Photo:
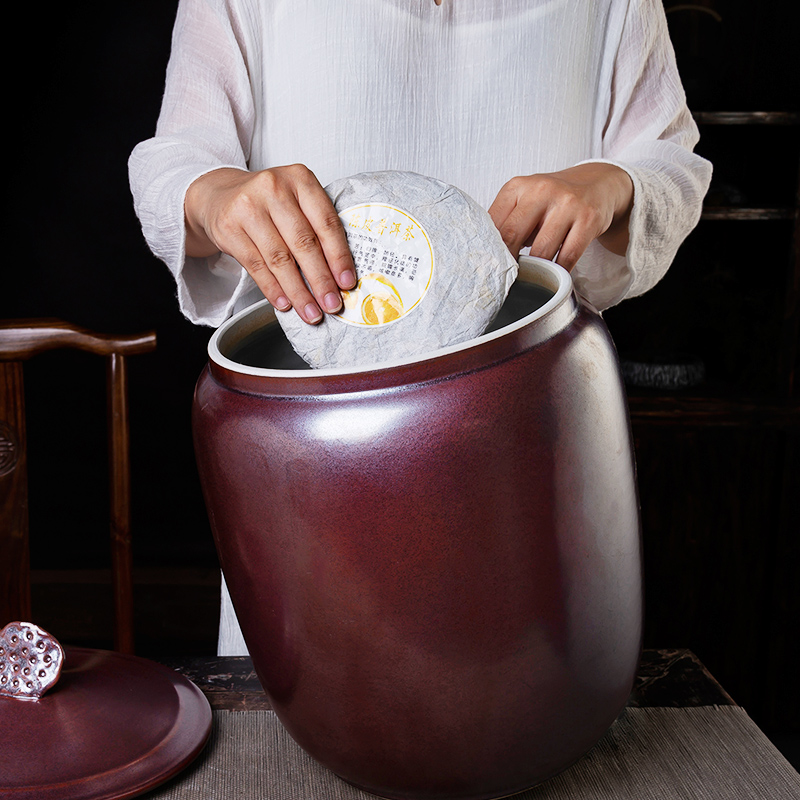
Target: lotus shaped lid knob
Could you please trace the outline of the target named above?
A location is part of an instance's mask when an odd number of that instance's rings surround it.
[[[8,697],[21,700],[37,701],[59,681],[64,658],[63,648],[53,636],[32,623],[16,621],[8,624],[0,632],[0,697]]]

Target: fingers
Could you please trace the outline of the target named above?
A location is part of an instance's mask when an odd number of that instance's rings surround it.
[[[291,249],[272,222],[271,217],[261,221],[259,225],[253,229],[252,247],[249,253],[249,257],[244,260],[237,254],[237,258],[249,273],[269,301],[279,310],[286,311],[293,307],[304,320],[311,324],[319,322],[323,316],[320,305],[304,280]],[[330,311],[336,311],[339,307],[339,299],[337,291],[332,302],[329,301]],[[319,299],[324,302],[324,295]]]
[[[341,288],[352,288],[355,283],[355,270],[341,223],[331,201],[310,171],[298,165],[264,173],[262,179],[264,198],[261,217],[252,237],[262,255],[267,270],[283,291],[289,302],[306,322],[313,323],[320,321],[324,312],[335,313],[342,308]],[[264,289],[270,290],[271,281],[266,277]]]
[[[601,233],[600,223],[594,209],[563,200],[546,210],[538,227],[532,234],[529,241],[531,255],[554,261],[569,271],[572,270],[593,239]]]
[[[301,211],[309,222],[316,235],[327,265],[338,286],[343,289],[353,289],[356,284],[356,275],[352,256],[341,221],[332,203],[313,175],[310,175],[316,185],[313,190],[299,195],[298,200]]]
[[[534,208],[529,194],[526,201],[526,186],[523,178],[514,178],[503,186],[489,209],[489,214],[499,231],[503,239],[513,256],[517,258],[522,247],[529,244],[528,240],[540,222],[544,207],[538,210]]]
[[[342,309],[341,289],[352,289],[356,282],[355,269],[344,231],[335,208],[312,172],[302,165],[292,165],[253,173],[222,171],[210,174],[192,195],[187,214],[187,229],[190,221],[201,218],[203,231],[219,250],[235,257],[253,278],[267,299],[278,309],[287,310],[293,306],[305,321],[313,324],[323,319],[323,312],[334,313]]]
[[[564,236],[556,254],[541,257],[554,261],[568,271],[572,270],[589,245],[596,237],[593,226],[585,224],[571,226]],[[538,255],[536,248],[532,245],[531,252],[534,256]]]
[[[338,286],[328,263],[319,237],[312,224],[303,213],[295,197],[284,197],[273,203],[270,209],[270,221],[264,220],[258,232],[265,237],[258,243],[268,269],[280,285],[292,305],[307,322],[318,322],[322,317],[322,312],[334,313],[340,310],[342,302]]]
[[[531,255],[555,261],[569,271],[573,268],[591,242],[607,230],[614,217],[614,204],[609,199],[611,193],[600,190],[600,181],[586,178],[586,171],[579,167],[557,173],[515,177],[502,188],[489,211],[504,240],[516,259],[522,247],[529,246]]]
[[[287,311],[293,306],[285,292],[268,267],[260,248],[254,243],[243,229],[227,248],[227,252],[235,258],[253,278],[261,291],[274,307],[282,311]],[[314,313],[315,317],[319,314],[318,309]]]

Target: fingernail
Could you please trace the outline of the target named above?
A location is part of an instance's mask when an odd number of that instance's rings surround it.
[[[324,305],[328,312],[333,312],[338,311],[342,304],[341,296],[335,292],[330,292],[324,296]]]
[[[354,272],[348,270],[341,273],[340,278],[340,285],[344,288],[352,288],[356,285],[356,280]]]
[[[319,321],[322,317],[321,313],[316,305],[312,303],[308,303],[304,309],[305,316],[308,322],[315,322]]]
[[[285,311],[289,309],[291,305],[289,301],[285,296],[280,296],[276,301],[275,306],[278,310]]]

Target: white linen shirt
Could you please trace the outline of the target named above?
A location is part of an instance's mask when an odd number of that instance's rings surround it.
[[[600,310],[650,289],[666,272],[681,242],[697,223],[711,172],[710,164],[692,152],[699,135],[686,105],[660,0],[445,0],[438,6],[428,0],[180,0],[161,111],[154,137],[139,144],[130,156],[129,173],[135,208],[148,244],[174,273],[181,312],[195,323],[216,327],[234,312],[261,298],[255,283],[232,257],[186,258],[183,200],[188,186],[202,174],[223,166],[252,170],[303,162],[323,184],[367,170],[409,170],[456,185],[487,209],[504,183],[514,176],[559,170],[586,161],[606,161],[624,168],[634,181],[634,198],[627,255],[617,257],[594,241],[572,272],[576,289]],[[224,582],[219,649],[222,656],[247,653]]]
[[[193,322],[216,327],[235,311],[261,297],[253,281],[233,258],[220,254],[206,258],[186,258],[183,204],[187,187],[202,174],[222,166],[252,170],[297,163],[310,167],[322,185],[365,170],[411,170],[456,185],[487,209],[504,183],[514,176],[559,170],[587,160],[612,162],[629,172],[635,186],[628,253],[620,258],[594,242],[572,272],[577,290],[600,310],[651,288],[665,274],[679,245],[697,222],[711,172],[709,163],[691,152],[699,135],[686,105],[660,0],[446,0],[439,6],[429,0],[180,0],[162,106],[155,136],[137,145],[129,159],[129,173],[135,208],[148,244],[175,275],[181,311]]]

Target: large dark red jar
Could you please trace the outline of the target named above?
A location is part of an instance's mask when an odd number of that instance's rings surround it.
[[[549,262],[525,258],[497,329],[471,341],[415,360],[364,370],[306,370],[298,365],[267,303],[255,305],[225,323],[210,340],[210,361],[195,390],[194,423],[198,464],[221,563],[258,676],[287,731],[310,755],[352,784],[388,798],[495,798],[522,790],[562,770],[596,744],[628,699],[639,658],[642,608],[638,501],[627,406],[612,341],[600,316],[575,296],[568,273]]]

